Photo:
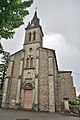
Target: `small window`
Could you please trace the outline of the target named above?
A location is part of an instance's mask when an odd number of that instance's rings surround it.
[[[30,65],[29,64],[29,58],[27,58],[27,67],[28,69]]]
[[[32,48],[30,48],[29,50],[31,53],[32,49]]]
[[[31,41],[31,32],[29,32],[29,41]]]
[[[36,56],[39,56],[39,49],[37,49],[36,52]]]
[[[30,60],[30,66],[32,69],[33,65],[33,56]]]
[[[34,30],[33,35],[33,40],[37,39],[36,38],[36,32]]]
[[[31,73],[29,72],[28,71],[27,78],[31,78]]]

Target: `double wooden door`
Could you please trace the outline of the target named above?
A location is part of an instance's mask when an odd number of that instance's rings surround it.
[[[24,109],[28,109],[31,110],[32,108],[32,102],[33,96],[32,92],[33,94],[32,90],[25,90],[24,93]]]

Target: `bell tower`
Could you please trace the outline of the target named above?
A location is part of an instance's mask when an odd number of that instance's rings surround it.
[[[42,47],[43,43],[43,34],[42,27],[40,25],[40,21],[38,17],[37,16],[37,12],[36,10],[32,19],[31,22],[30,21],[25,29],[25,38],[24,45],[32,44],[37,43],[39,43],[39,46]]]

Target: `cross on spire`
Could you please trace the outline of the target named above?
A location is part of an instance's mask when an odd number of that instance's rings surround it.
[[[35,12],[37,12],[37,6],[35,9]]]

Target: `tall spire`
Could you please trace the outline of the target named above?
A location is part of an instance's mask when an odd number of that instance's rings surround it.
[[[33,17],[31,21],[31,23],[30,21],[25,29],[26,30],[39,27],[42,33],[42,37],[43,35],[43,33],[42,28],[40,24],[40,21],[37,15],[37,8],[35,8],[35,12]]]
[[[39,25],[39,18],[37,16],[37,8],[35,8],[35,12],[33,17],[31,21],[31,24],[29,21],[27,28],[25,29],[28,29],[32,27],[38,27]]]
[[[39,18],[37,16],[37,11],[35,11],[33,18],[31,21],[31,25],[34,24],[35,26],[39,26]]]

